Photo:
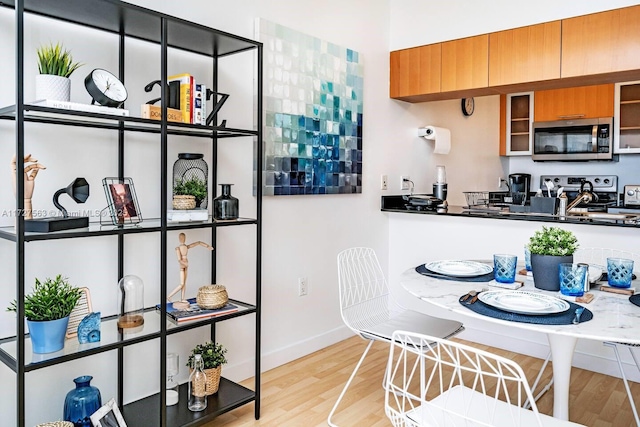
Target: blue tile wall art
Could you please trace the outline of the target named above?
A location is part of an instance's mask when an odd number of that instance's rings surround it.
[[[341,194],[362,193],[363,60],[357,52],[263,19],[256,19],[256,35],[264,45],[264,55],[263,109],[265,149],[263,178],[265,195]]]

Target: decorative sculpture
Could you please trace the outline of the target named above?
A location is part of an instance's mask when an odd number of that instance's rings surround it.
[[[196,246],[202,246],[210,250],[214,250],[213,246],[201,241],[197,241],[190,244],[185,244],[186,237],[184,233],[179,233],[179,239],[180,245],[176,247],[176,254],[180,267],[180,285],[175,288],[167,297],[167,301],[170,302],[171,297],[180,291],[181,293],[181,300],[173,303],[173,307],[177,309],[185,309],[189,307],[189,304],[185,297],[187,276],[189,266],[187,257],[189,249],[190,249]]]
[[[24,211],[25,219],[33,219],[32,210],[32,201],[31,201],[35,185],[35,179],[40,169],[47,169],[42,164],[38,163],[37,159],[33,158],[31,154],[24,155],[24,163],[31,163],[24,166]],[[12,172],[12,177],[14,192],[14,195],[17,190],[16,171],[17,171],[16,162],[16,156],[14,155],[10,164]]]

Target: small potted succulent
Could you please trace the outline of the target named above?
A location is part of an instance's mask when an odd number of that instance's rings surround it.
[[[192,350],[187,362],[187,366],[193,369],[194,356],[197,354],[201,355],[203,362],[204,371],[207,379],[206,384],[206,395],[210,395],[214,394],[218,391],[221,374],[221,369],[223,364],[228,363],[225,354],[227,353],[227,349],[220,344],[212,342],[206,342],[206,343],[196,345]]]
[[[193,209],[197,206],[200,206],[202,202],[207,196],[207,187],[205,182],[199,178],[195,177],[187,179],[179,180],[175,182],[173,190],[173,205],[174,209]]]
[[[559,263],[573,263],[573,255],[579,246],[576,236],[570,231],[557,227],[549,227],[543,226],[541,230],[536,231],[529,241],[528,246],[531,256],[531,266],[535,287],[546,290],[556,291],[560,289],[558,270]]]
[[[81,296],[80,289],[69,284],[66,278],[58,274],[54,279],[48,278],[43,282],[36,278],[34,288],[30,294],[25,295],[24,304],[24,314],[26,318],[34,353],[49,353],[61,350],[64,346],[64,341],[70,314],[75,307]],[[17,301],[13,300],[6,311],[17,312]]]
[[[74,71],[83,64],[74,62],[71,53],[60,45],[60,42],[55,45],[51,44],[42,46],[37,49],[38,63],[38,69],[39,73],[36,77],[36,99],[40,100],[45,99],[70,102],[70,89],[71,83],[69,78]]]

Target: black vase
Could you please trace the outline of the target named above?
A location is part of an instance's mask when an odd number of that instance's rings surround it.
[[[214,199],[214,210],[213,215],[215,220],[228,220],[237,219],[239,215],[239,200],[231,195],[231,184],[220,184],[222,187],[222,194]]]
[[[536,254],[531,254],[531,266],[535,288],[552,291],[560,291],[559,270],[559,263],[573,263],[573,255],[563,256],[544,255]]]

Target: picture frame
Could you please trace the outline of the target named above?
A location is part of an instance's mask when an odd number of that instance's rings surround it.
[[[69,339],[77,336],[78,326],[85,316],[92,312],[92,306],[89,288],[85,287],[80,288],[81,296],[76,305],[70,314],[68,326],[66,331],[65,338]]]
[[[114,399],[113,398],[91,415],[90,418],[93,427],[127,427],[126,423]]]
[[[142,216],[136,195],[133,180],[127,177],[120,179],[118,178],[108,177],[103,179],[103,187],[107,201],[112,224],[120,226],[136,224],[142,222]]]

